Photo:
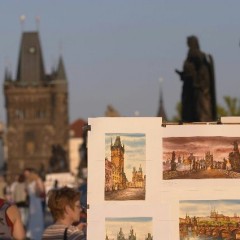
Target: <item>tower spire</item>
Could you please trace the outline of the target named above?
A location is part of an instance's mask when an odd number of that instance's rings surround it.
[[[24,25],[26,17],[24,14],[20,16],[20,21],[22,33],[24,30]]]
[[[39,31],[40,21],[40,17],[38,16],[35,17],[36,25],[36,29],[38,33]]]
[[[166,112],[165,112],[163,99],[162,86],[163,78],[159,78],[160,90],[159,106],[158,110],[157,117],[162,117],[164,121],[165,120],[166,121],[167,119]]]
[[[66,81],[67,79],[66,75],[65,70],[64,64],[62,56],[60,56],[58,65],[57,74],[57,79],[61,80]]]

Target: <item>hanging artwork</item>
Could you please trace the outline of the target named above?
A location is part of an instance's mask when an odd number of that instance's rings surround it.
[[[238,143],[240,142],[240,137],[207,136],[195,136],[191,137],[173,137],[163,138],[163,180],[174,179],[194,179],[217,178],[240,178],[240,156]]]
[[[146,141],[145,134],[136,133],[126,134],[120,134],[107,133],[105,136],[105,150],[106,154],[105,161],[105,200],[145,200],[146,177],[145,164],[146,160],[145,147]]]
[[[126,240],[153,240],[152,229],[152,218],[150,217],[137,217],[133,218],[106,218],[105,220],[106,234],[106,240],[119,240],[117,239]]]
[[[240,200],[183,200],[179,202],[179,240],[196,239],[206,240],[213,239],[223,240],[226,239],[240,239]]]

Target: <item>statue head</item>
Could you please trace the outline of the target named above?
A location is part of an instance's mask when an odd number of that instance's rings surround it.
[[[187,37],[187,44],[190,49],[195,49],[200,50],[199,41],[198,43],[198,38],[196,36],[192,35],[192,36]]]

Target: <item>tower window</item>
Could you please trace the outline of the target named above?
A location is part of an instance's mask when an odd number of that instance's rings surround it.
[[[18,108],[15,112],[15,117],[18,119],[24,119],[25,117],[24,111],[19,109]]]

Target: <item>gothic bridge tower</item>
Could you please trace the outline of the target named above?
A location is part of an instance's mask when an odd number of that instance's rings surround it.
[[[20,172],[27,167],[32,167],[39,171],[47,172],[52,170],[59,171],[68,171],[68,162],[67,158],[68,146],[68,86],[62,57],[60,55],[58,66],[49,74],[45,73],[42,51],[38,32],[23,32],[20,47],[16,79],[12,79],[12,73],[6,68],[5,73],[4,90],[7,121],[7,134],[6,132],[8,155],[7,164],[10,177]],[[53,150],[57,149],[62,151],[62,157],[52,159],[50,167],[50,160]]]

